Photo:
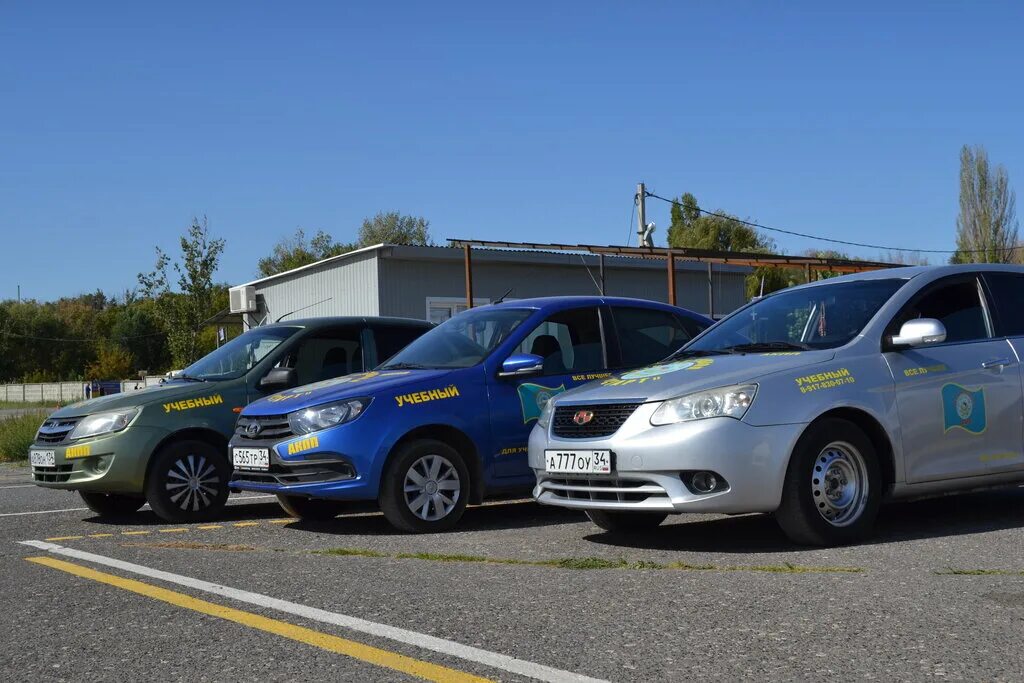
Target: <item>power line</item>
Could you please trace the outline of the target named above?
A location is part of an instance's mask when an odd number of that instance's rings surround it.
[[[628,225],[627,235],[626,246],[628,246],[631,239],[632,232],[633,220],[637,206],[639,202],[639,196],[634,194],[632,205],[631,212]]]
[[[1012,252],[1023,247],[1023,244],[1005,248],[965,250],[941,250],[895,247],[835,239],[773,227],[741,219],[725,214],[706,210],[695,205],[696,210],[702,214],[727,219],[753,228],[842,245],[876,249],[886,251],[900,251],[933,254],[977,253],[987,253],[991,251]],[[682,206],[681,202],[663,197],[647,191],[644,195],[678,206]]]

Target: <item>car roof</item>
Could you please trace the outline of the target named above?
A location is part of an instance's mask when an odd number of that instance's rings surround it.
[[[602,304],[637,307],[655,309],[681,313],[695,319],[709,320],[704,316],[691,310],[661,302],[636,298],[587,295],[577,295],[573,296],[558,296],[538,297],[508,300],[495,304],[488,305],[499,308],[526,308],[552,310]]]
[[[260,326],[264,328],[279,327],[293,327],[314,328],[358,324],[408,326],[427,328],[433,326],[427,320],[411,318],[376,316],[324,316],[326,317],[302,318],[271,323]]]
[[[949,275],[986,272],[1011,272],[1024,274],[1024,266],[1005,264],[972,263],[964,264],[913,266],[891,268],[875,270],[845,275],[809,283],[788,289],[819,286],[826,284],[887,279],[903,279],[908,280],[916,277],[927,276],[929,280],[936,279]]]

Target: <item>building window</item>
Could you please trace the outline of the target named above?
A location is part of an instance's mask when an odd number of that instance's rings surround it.
[[[458,297],[427,297],[426,302],[426,319],[433,324],[438,324],[447,320],[459,313],[467,310],[466,299]],[[491,301],[486,298],[474,298],[474,306],[486,305]]]

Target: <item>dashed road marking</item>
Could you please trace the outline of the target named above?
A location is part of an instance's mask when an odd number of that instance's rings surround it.
[[[486,683],[487,679],[462,671],[416,659],[394,652],[256,614],[199,599],[147,583],[102,572],[80,565],[49,557],[28,557],[28,561],[158,600],[179,607],[233,622],[365,662],[438,683],[449,681],[457,683]]]
[[[181,533],[188,532],[191,530],[188,528],[170,528],[168,529],[158,529],[159,533]]]
[[[88,534],[89,538],[103,538],[112,537],[115,535],[112,533],[97,533],[95,534]]]
[[[84,536],[78,535],[76,536],[64,536],[52,537],[45,539],[48,541],[59,541],[78,540],[84,538]]]
[[[132,536],[137,535],[146,535],[151,533],[151,531],[145,530],[138,530],[134,531],[122,531],[120,535],[128,535]]]
[[[604,683],[597,679],[430,635],[300,604],[132,563],[101,555],[41,541],[21,541],[20,544],[49,552],[190,588],[194,590],[221,596],[266,609],[275,610],[314,621],[330,624],[365,634],[386,639],[494,668],[510,673],[550,683]]]
[[[248,527],[259,526],[261,522],[238,522],[231,525],[237,527]]]
[[[201,530],[214,530],[223,528],[223,525],[201,525],[194,528]]]

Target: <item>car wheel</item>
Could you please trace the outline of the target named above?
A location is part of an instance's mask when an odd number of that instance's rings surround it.
[[[461,453],[441,441],[424,439],[411,442],[401,447],[389,461],[384,472],[379,499],[381,509],[388,521],[399,530],[412,533],[436,532],[451,529],[463,515],[469,495],[469,472]]]
[[[130,515],[138,511],[146,502],[145,498],[138,496],[132,496],[121,494],[116,494],[79,491],[80,496],[90,510],[101,516],[120,517]]]
[[[313,499],[305,497],[278,494],[277,498],[280,505],[288,515],[296,519],[303,520],[323,521],[335,518],[344,509],[344,503],[340,501],[324,499]]]
[[[658,527],[666,518],[668,514],[661,513],[639,512],[624,512],[597,510],[587,510],[586,513],[588,517],[594,524],[603,529],[612,532],[623,532],[649,530]]]
[[[824,546],[848,543],[865,538],[872,529],[882,497],[882,480],[876,452],[869,438],[859,427],[845,420],[829,418],[812,425],[799,440],[790,460],[785,479],[781,505],[775,513],[776,520],[789,538],[799,544]]]
[[[159,451],[154,457],[147,480],[146,498],[154,512],[164,520],[177,523],[203,521],[215,518],[223,508],[229,495],[228,486],[231,469],[223,452],[204,441],[186,440],[173,443]]]

